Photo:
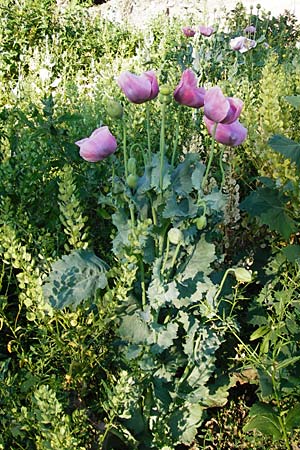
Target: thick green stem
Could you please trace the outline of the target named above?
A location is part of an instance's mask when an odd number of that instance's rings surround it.
[[[123,151],[124,163],[125,177],[127,180],[128,174],[128,167],[127,148],[127,138],[126,121],[124,117],[122,121],[123,127]]]
[[[212,139],[210,151],[209,158],[204,176],[201,184],[202,190],[204,190],[207,182],[207,180],[210,170],[213,159],[214,154],[215,140],[216,131],[218,123],[216,122],[213,127],[212,132]]]
[[[169,254],[170,243],[169,238],[167,238],[167,242],[166,249],[165,249],[163,262],[161,270],[161,274],[163,275],[165,270],[165,268]]]
[[[145,279],[144,268],[144,264],[142,259],[140,259],[140,270],[141,280],[142,298],[142,308],[144,311],[146,304],[146,292]]]
[[[171,162],[171,166],[174,167],[177,151],[178,143],[179,133],[180,117],[180,113],[178,112],[177,120],[176,125],[175,139],[173,145],[173,149]]]
[[[221,184],[221,189],[222,189],[225,183],[225,173],[223,163],[223,161],[224,147],[222,147],[220,154],[219,160],[219,164],[222,177]]]
[[[151,141],[150,124],[150,109],[149,102],[146,102],[146,121],[147,133],[148,151],[148,158],[150,164],[151,158]]]
[[[160,142],[160,180],[159,185],[162,192],[163,189],[163,168],[164,164],[165,144],[165,120],[166,104],[162,102],[161,107],[161,123]]]
[[[230,273],[234,272],[234,269],[230,268],[226,270],[221,281],[218,291],[216,292],[214,300],[216,301],[221,293],[222,290],[227,277],[229,273]]]

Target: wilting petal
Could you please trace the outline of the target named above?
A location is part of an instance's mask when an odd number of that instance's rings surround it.
[[[202,107],[204,103],[204,96],[206,92],[203,87],[197,87],[197,81],[196,76],[192,70],[186,69],[183,73],[179,84],[176,88],[173,95],[175,100],[179,103],[183,105],[198,108]]]
[[[114,136],[110,132],[107,126],[104,126],[97,129],[93,132],[89,138],[85,138],[80,140],[74,143],[80,147],[79,153],[82,158],[89,162],[97,162],[102,160],[111,154],[114,153],[117,147],[117,142]]]
[[[242,36],[241,36],[234,38],[230,40],[229,44],[232,50],[238,51],[242,48],[243,48],[246,38]]]
[[[195,30],[188,26],[182,28],[182,31],[186,37],[193,37],[195,34]]]
[[[242,36],[240,36],[233,39],[231,39],[229,44],[232,50],[239,51],[240,53],[244,53],[255,47],[256,47],[256,41]]]
[[[214,122],[220,122],[226,117],[228,113],[230,108],[230,104],[226,97],[223,95],[222,90],[216,86],[209,89],[206,93],[204,99],[204,113],[206,117]]]
[[[154,98],[157,96],[159,89],[157,80],[154,72],[150,71],[146,72],[139,76],[132,73],[128,71],[124,71],[119,77],[117,81],[120,87],[126,96],[131,102],[139,104],[145,102]]]
[[[215,137],[216,141],[225,145],[232,146],[237,146],[241,144],[246,139],[247,135],[247,130],[238,120],[230,124],[224,124],[218,123],[216,129],[215,133]],[[213,130],[215,123],[204,116],[204,121],[207,127],[209,134],[212,135]]]
[[[212,27],[208,27],[204,26],[200,25],[202,26],[199,26],[199,30],[200,34],[201,34],[207,37],[211,36],[214,32],[214,29]]]

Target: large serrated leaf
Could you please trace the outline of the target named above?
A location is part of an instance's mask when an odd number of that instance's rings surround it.
[[[272,148],[272,149],[276,151],[296,164],[297,167],[300,168],[300,143],[295,142],[292,140],[281,135],[274,135],[269,139],[268,143]]]
[[[199,168],[199,155],[195,153],[188,153],[185,158],[184,161],[177,166],[172,175],[172,187],[175,192],[180,195],[186,196],[193,190],[195,179],[194,182],[192,178],[194,172],[196,168]],[[199,179],[198,183],[198,189],[201,184],[201,179]],[[197,172],[198,178],[201,172]],[[203,176],[204,169],[201,175]]]
[[[251,215],[259,218],[262,223],[266,225],[272,230],[274,230],[281,234],[287,240],[292,233],[296,232],[297,228],[295,222],[289,215],[286,205],[288,198],[278,191],[267,187],[262,187],[251,193],[240,205],[240,209],[247,211]]]
[[[184,444],[188,445],[192,443],[197,431],[197,427],[199,426],[202,421],[204,408],[198,404],[194,404],[186,402],[181,408],[174,411],[170,417],[169,422],[173,439],[175,444]]]
[[[62,309],[66,307],[76,308],[81,302],[93,296],[97,289],[104,289],[107,284],[107,279],[105,273],[108,268],[106,264],[91,251],[83,250],[77,250],[72,253],[63,257],[52,265],[52,269],[43,287],[43,293],[46,300],[55,308]]]
[[[149,326],[142,316],[136,312],[132,315],[127,315],[123,317],[118,331],[119,336],[125,341],[134,344],[146,344],[151,345],[154,341],[154,331],[150,330]]]
[[[205,240],[205,236],[202,235],[184,269],[180,275],[179,280],[181,282],[190,278],[193,279],[198,273],[209,274],[211,271],[211,263],[216,259],[215,248],[214,244],[209,243]]]

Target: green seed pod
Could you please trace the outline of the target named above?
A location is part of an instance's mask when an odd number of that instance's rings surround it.
[[[234,269],[234,273],[236,278],[238,282],[243,283],[248,283],[252,281],[252,273],[248,270],[242,267]]]
[[[182,231],[177,228],[171,228],[168,232],[168,238],[170,242],[171,243],[175,245],[179,244],[179,243],[183,242],[184,238]]]
[[[166,85],[162,85],[159,90],[160,94],[164,95],[168,95],[167,96],[172,94],[172,90],[171,90],[170,86],[165,84]]]
[[[195,219],[195,223],[198,230],[203,230],[207,225],[207,220],[205,215],[202,216]]]
[[[172,102],[172,97],[168,95],[164,95],[160,93],[158,96],[159,101],[160,103],[168,105],[169,104]]]
[[[110,100],[109,98],[106,103],[106,108],[107,114],[111,117],[115,119],[121,119],[123,115],[123,109],[122,105],[118,102],[114,100]]]
[[[131,189],[135,189],[137,185],[138,181],[138,176],[134,174],[130,174],[130,176],[129,174],[126,180],[127,184]]]
[[[136,159],[132,157],[128,159],[128,163],[127,164],[128,170],[130,174],[136,175]]]

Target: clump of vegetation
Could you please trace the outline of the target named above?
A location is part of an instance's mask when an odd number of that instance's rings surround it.
[[[53,449],[156,450],[248,448],[296,450],[300,444],[299,340],[300,336],[299,271],[299,194],[300,138],[299,115],[300,97],[299,22],[290,14],[275,18],[258,6],[247,12],[242,4],[210,26],[200,28],[191,16],[189,23],[161,16],[140,32],[105,20],[89,11],[90,2],[71,1],[61,10],[53,0],[13,2],[5,0],[0,8],[0,150],[0,235],[1,286],[0,299],[0,449]]]

